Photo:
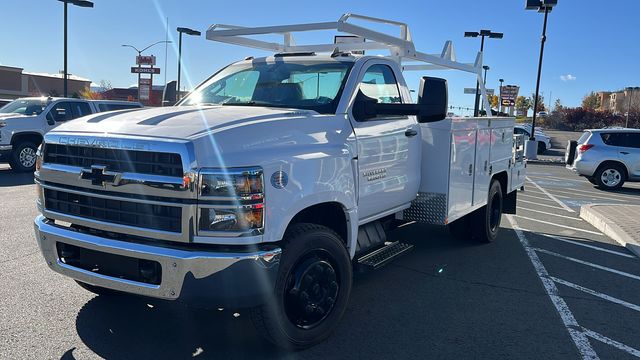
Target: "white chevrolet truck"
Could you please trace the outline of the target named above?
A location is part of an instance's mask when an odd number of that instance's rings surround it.
[[[447,118],[447,82],[442,79],[422,77],[416,103],[412,99],[402,70],[455,69],[470,72],[474,82],[482,75],[481,53],[473,64],[458,63],[449,42],[441,54],[431,55],[416,51],[406,24],[347,13],[336,22],[249,28],[214,24],[207,32],[208,39],[274,51],[275,55],[264,58],[250,57],[219,70],[174,107],[87,116],[64,124],[46,135],[37,161],[38,207],[41,213],[35,221],[36,239],[50,269],[76,280],[81,287],[99,294],[124,293],[231,309],[248,308],[256,328],[275,344],[291,348],[307,348],[329,336],[346,309],[352,285],[352,269],[375,269],[411,249],[412,245],[386,236],[397,223],[414,221],[448,226],[455,236],[486,242],[496,239],[502,212],[514,213],[517,189],[523,186],[525,171],[521,141],[514,143],[513,118]],[[295,45],[293,32],[329,29],[359,37],[354,41],[313,45]],[[380,33],[348,22],[350,18],[399,26],[401,37]],[[283,43],[256,40],[252,35],[283,35]],[[390,56],[360,55],[375,49],[390,51]],[[413,241],[430,241],[428,233]]]
[[[142,104],[135,102],[108,100],[88,100],[72,98],[46,97],[28,97],[14,100],[0,108],[0,162],[7,162],[15,172],[33,172],[35,167],[37,149],[43,139],[44,134],[59,125],[77,118],[99,112],[127,109],[136,109],[141,108]]]

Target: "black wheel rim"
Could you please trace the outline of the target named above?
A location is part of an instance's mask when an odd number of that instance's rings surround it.
[[[501,218],[501,201],[499,195],[494,195],[491,201],[490,208],[489,223],[491,232],[495,232],[499,226]]]
[[[310,329],[316,327],[331,313],[337,300],[340,284],[339,280],[329,254],[323,250],[315,250],[303,257],[292,269],[287,279],[284,297],[285,312],[290,322],[300,329]]]

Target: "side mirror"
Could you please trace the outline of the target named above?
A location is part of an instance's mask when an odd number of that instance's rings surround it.
[[[448,103],[448,97],[447,82],[445,79],[429,77],[422,77],[420,83],[420,87],[417,104],[396,104],[378,103],[377,99],[371,98],[367,96],[359,90],[354,102],[352,110],[354,118],[358,121],[366,121],[381,115],[416,115],[418,122],[422,123],[439,121],[446,118]]]
[[[177,81],[169,81],[165,86],[163,90],[162,105],[163,106],[171,106],[175,104],[177,100],[177,94],[176,89]]]
[[[418,122],[422,123],[442,120],[446,118],[448,103],[448,89],[447,80],[441,78],[429,77],[421,77],[418,98],[418,104],[423,107],[423,112],[418,115]]]

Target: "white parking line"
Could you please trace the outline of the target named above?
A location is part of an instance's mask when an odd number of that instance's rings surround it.
[[[550,278],[555,282],[566,286],[589,294],[599,298],[603,299],[639,312],[640,312],[640,306],[610,296],[581,286],[558,278],[551,276]]]
[[[602,248],[597,246],[591,245],[557,236],[541,233],[536,233],[536,235],[539,235],[557,240],[563,242],[569,243],[596,250],[616,255],[620,256],[625,257],[636,259],[636,256],[612,250]]]
[[[587,197],[583,198],[589,200],[594,201],[598,201],[603,202],[601,201],[624,202],[628,202],[625,200],[611,198],[607,198],[599,197],[591,195],[583,195]],[[572,195],[555,195],[559,198],[564,199],[573,199],[576,197],[576,193]]]
[[[566,193],[572,195],[576,195],[575,192],[588,194],[589,195],[593,195],[593,193],[598,189],[590,190],[575,189],[567,190],[554,189],[551,191]],[[607,197],[617,197],[626,200],[629,198],[623,195],[613,194],[605,192],[601,192],[607,195]],[[598,196],[602,196],[600,195],[595,195]]]
[[[582,328],[584,334],[594,339],[628,353],[636,357],[640,357],[640,350],[638,350],[621,343],[606,337],[605,336],[591,330],[584,328]]]
[[[552,189],[548,191],[555,193],[553,194],[559,197],[569,197],[578,195],[582,196],[581,193],[576,195],[576,191],[572,190],[564,190]],[[586,194],[583,196],[587,196],[593,198],[598,198],[608,200],[621,201],[627,201],[628,199],[621,195],[619,200],[617,200],[610,196],[594,195],[592,194],[596,191],[590,191],[592,192],[585,191]],[[560,194],[555,194],[557,193],[562,193]]]
[[[558,217],[565,218],[578,221],[584,221],[584,220],[580,218],[563,215],[560,215],[543,211],[526,208],[518,206],[517,205],[517,209],[539,213],[549,215],[554,217]]]
[[[559,224],[554,223],[537,219],[518,215],[515,215],[518,217],[522,219],[528,220],[545,224],[554,226],[571,230],[597,235],[603,235],[602,233],[594,231],[582,229],[565,225]]]
[[[553,200],[551,200],[547,197],[543,195],[541,196],[534,196],[529,193],[524,194],[523,192],[523,194],[519,194],[520,197],[524,196],[525,197],[538,200],[544,201],[553,202]]]
[[[529,245],[528,241],[523,233],[519,228],[517,222],[513,216],[507,215],[507,218],[521,243],[531,262],[549,297],[560,317],[566,329],[583,359],[599,359],[598,355],[596,354],[584,332],[576,330],[579,326],[576,320],[565,301],[558,295],[558,290],[554,282],[549,278],[549,274],[536,253]]]
[[[562,206],[562,208],[569,212],[575,212],[575,211],[561,201],[541,187],[536,183],[533,181],[528,177],[526,177],[527,180],[537,188],[551,199],[558,203],[558,204]]]
[[[538,205],[538,206],[542,206],[557,209],[564,210],[563,208],[555,206],[543,204],[538,203],[530,201],[524,200],[520,200],[519,198],[518,202],[528,203]]]
[[[640,280],[640,276],[621,271],[600,265],[567,256],[540,248],[532,248],[533,250],[553,256],[581,264],[595,268],[605,271],[613,273],[633,279]]]
[[[561,181],[570,181],[579,182],[588,181],[581,178],[573,179],[575,178],[563,178],[551,176],[542,176],[532,175],[528,175],[528,177],[540,179],[544,180]]]

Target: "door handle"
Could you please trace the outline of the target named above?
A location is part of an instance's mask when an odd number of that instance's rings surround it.
[[[416,136],[418,134],[416,130],[410,128],[405,131],[405,136],[410,137]]]
[[[623,151],[621,151],[620,154],[627,155],[629,154],[629,152]]]

